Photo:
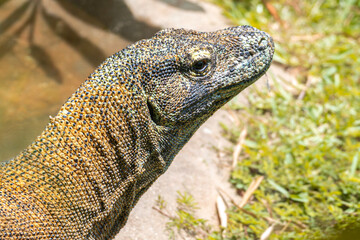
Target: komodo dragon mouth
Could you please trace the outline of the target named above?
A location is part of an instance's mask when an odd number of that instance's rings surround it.
[[[55,117],[51,118],[46,128],[38,138],[15,158],[0,166],[0,239],[112,239],[126,223],[128,215],[141,196],[161,174],[165,172],[175,156],[202,123],[224,104],[264,74],[269,67],[274,53],[274,43],[268,34],[249,26],[239,26],[212,32],[200,32],[182,29],[168,29],[158,32],[154,37],[137,42],[116,53],[105,60],[75,92],[65,103]]]

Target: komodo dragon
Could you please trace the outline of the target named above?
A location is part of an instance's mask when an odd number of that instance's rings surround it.
[[[168,29],[160,31],[150,39],[140,41],[107,58],[88,78],[65,103],[55,117],[51,117],[44,131],[33,143],[16,157],[3,165],[0,169],[0,239],[112,239],[126,223],[129,213],[140,197],[160,175],[164,173],[171,163],[174,157],[204,121],[224,104],[264,74],[272,61],[274,46],[272,39],[269,35],[250,26],[239,26],[208,33],[181,29]]]

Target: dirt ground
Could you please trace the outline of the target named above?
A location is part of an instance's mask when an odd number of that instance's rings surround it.
[[[0,82],[0,159],[8,159],[24,148],[41,132],[48,120],[48,115],[54,115],[65,100],[87,76],[104,58],[121,49],[136,39],[146,38],[162,28],[186,28],[207,31],[220,29],[231,25],[218,7],[204,0],[132,0],[116,1],[110,0],[100,1],[88,0],[94,3],[93,7],[87,7],[86,11],[74,14],[74,7],[67,4],[60,5],[57,1],[42,1],[46,14],[37,16],[33,39],[29,40],[31,28],[17,35],[17,30],[32,13],[27,10],[0,38],[0,78],[5,80]],[[229,147],[229,143],[221,136],[220,122],[231,124],[233,118],[224,110],[220,110],[203,125],[181,151],[165,174],[159,178],[140,200],[131,213],[128,222],[115,239],[134,240],[164,240],[169,238],[166,229],[166,223],[170,220],[153,209],[159,195],[165,200],[170,214],[175,212],[177,191],[191,193],[198,203],[199,210],[195,214],[201,218],[208,219],[210,224],[217,226],[218,222],[215,204],[219,188],[236,197],[236,194],[228,182],[228,176],[231,164],[228,159],[214,150]],[[26,0],[13,0],[0,7],[0,22],[4,22],[18,6],[25,6]],[[46,52],[41,54],[43,62],[53,63],[52,71],[45,70],[38,55],[33,55],[39,47]],[[105,3],[104,10],[112,14],[101,14],[100,7],[95,4]],[[260,79],[254,87],[265,87],[265,79]],[[73,1],[80,7],[84,7],[85,1]],[[241,101],[245,94],[241,94],[235,101]],[[8,48],[1,48],[5,44]],[[272,68],[270,72],[277,71]]]

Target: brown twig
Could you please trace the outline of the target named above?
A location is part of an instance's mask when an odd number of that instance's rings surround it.
[[[263,3],[266,8],[273,17],[275,20],[281,24],[281,26],[284,26],[284,23],[277,12],[277,11],[273,5],[266,0],[262,0]]]
[[[305,85],[299,95],[297,99],[299,101],[303,99],[305,95],[307,90],[310,86],[312,82],[312,78],[311,77],[307,77],[307,81],[306,81]]]
[[[291,221],[288,221],[280,231],[279,235],[281,235],[288,227],[290,225]]]
[[[173,217],[159,209],[153,206],[152,208],[164,216],[172,220],[175,218]]]
[[[268,222],[269,223],[276,223],[282,225],[279,221],[270,217],[260,217],[253,213],[247,210],[246,210],[238,205],[234,199],[227,193],[223,190],[219,188],[218,189],[220,196],[223,193],[229,199],[231,200],[229,201],[241,211],[248,215],[249,215],[257,219],[260,218],[261,218]]]
[[[324,34],[320,33],[316,33],[318,34],[304,35],[294,35],[290,37],[290,41],[294,42],[301,41],[314,42],[324,37]]]
[[[261,201],[267,210],[269,214],[269,215],[272,219],[273,215],[272,210],[269,203],[265,199],[261,199]]]

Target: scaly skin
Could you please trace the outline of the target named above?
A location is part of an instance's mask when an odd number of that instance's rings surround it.
[[[179,29],[169,29],[161,31],[152,38],[140,41],[109,57],[76,91],[61,108],[57,116],[51,119],[43,133],[26,149],[15,158],[0,168],[0,239],[112,239],[125,224],[129,213],[140,197],[160,175],[166,171],[174,157],[202,123],[225,103],[265,73],[271,62],[274,50],[272,39],[267,34],[249,26],[242,26],[225,29],[210,33]]]

